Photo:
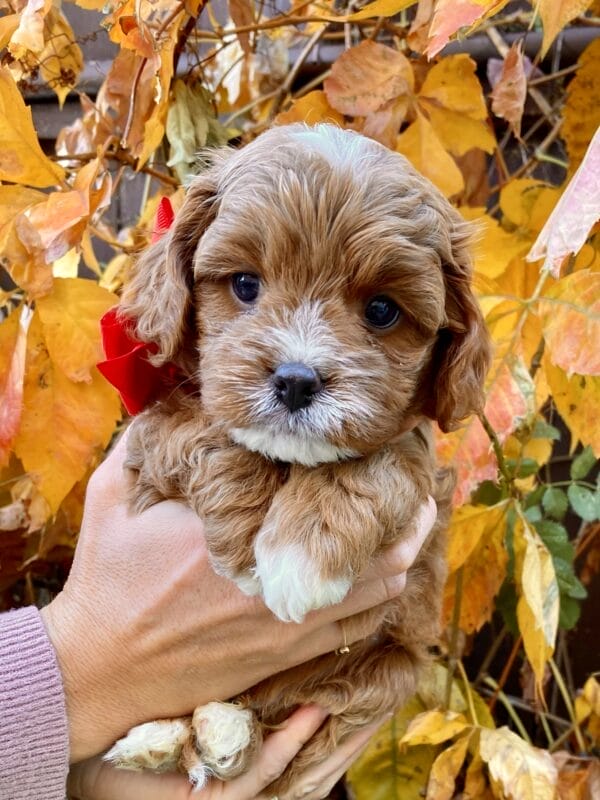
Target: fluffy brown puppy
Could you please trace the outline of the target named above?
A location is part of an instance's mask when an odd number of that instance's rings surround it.
[[[137,726],[107,754],[119,766],[185,769],[200,786],[211,774],[225,780],[245,771],[258,745],[262,728],[279,724],[297,705],[316,702],[330,711],[329,719],[272,789],[276,795],[297,773],[324,756],[355,729],[402,705],[414,690],[417,669],[437,639],[445,570],[443,530],[448,518],[452,478],[436,469],[429,418],[446,431],[482,405],[482,385],[489,358],[488,336],[470,287],[469,228],[438,190],[415,171],[403,157],[362,136],[327,125],[272,128],[242,150],[219,153],[212,167],[194,180],[171,231],[141,257],[123,297],[122,312],[135,320],[137,337],[158,347],[155,363],[175,362],[183,379],[165,387],[161,399],[133,421],[128,465],[135,473],[132,502],[138,511],[164,498],[183,498],[202,517],[214,568],[248,593],[259,593],[280,620],[300,621],[309,610],[339,602],[380,549],[401,539],[413,524],[418,508],[430,493],[438,503],[438,520],[409,575],[403,595],[373,612],[379,631],[343,655],[329,654],[264,682],[230,704],[210,703],[189,718]]]

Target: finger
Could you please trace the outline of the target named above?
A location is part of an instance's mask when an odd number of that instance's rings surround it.
[[[71,769],[67,783],[68,797],[74,800],[142,800],[189,800],[192,796],[192,787],[185,776],[173,773],[159,774],[118,769],[97,757],[75,765]]]
[[[328,796],[332,788],[367,747],[371,738],[379,728],[389,717],[384,717],[354,734],[344,742],[325,760],[305,771],[291,787],[289,791],[279,796],[278,800],[295,800],[300,797],[304,800],[320,800]]]
[[[431,530],[437,518],[437,507],[433,498],[429,495],[427,501],[420,506],[415,519],[415,531],[403,540],[386,549],[361,576],[362,579],[384,578],[393,576],[407,571],[412,565]]]
[[[327,717],[327,711],[317,706],[312,705],[301,708],[290,717],[281,728],[268,736],[264,743],[257,761],[249,772],[225,785],[222,792],[222,800],[255,800],[260,793],[283,773],[285,769],[295,756],[318,729]],[[200,800],[204,800],[202,792],[193,795]]]

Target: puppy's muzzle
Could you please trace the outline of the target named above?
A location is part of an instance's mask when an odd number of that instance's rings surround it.
[[[273,384],[276,396],[291,412],[304,408],[310,405],[314,397],[322,388],[322,379],[316,370],[304,364],[298,363],[288,363],[279,366],[273,375]]]

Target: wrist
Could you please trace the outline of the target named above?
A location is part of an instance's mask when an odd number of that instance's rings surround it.
[[[88,618],[83,608],[79,604],[71,603],[64,591],[40,612],[54,649],[62,677],[69,734],[70,762],[76,762],[103,751],[123,729],[119,722],[119,703],[115,701],[115,677],[118,673],[116,660],[107,642],[102,642],[97,621]]]

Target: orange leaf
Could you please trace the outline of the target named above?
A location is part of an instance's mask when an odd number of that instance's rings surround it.
[[[567,276],[558,282],[540,299],[538,307],[549,356],[552,362],[563,369],[569,376],[575,373],[586,375],[600,375],[600,349],[597,345],[600,341],[600,274],[583,270]]]
[[[499,117],[507,120],[515,135],[520,138],[521,119],[527,94],[527,80],[524,68],[523,55],[520,41],[515,41],[511,47],[504,60],[500,79],[494,88],[491,94],[493,112]]]
[[[498,12],[503,6],[507,4],[508,0],[438,0],[429,33],[430,38],[426,53],[430,59],[437,54],[448,43],[449,39],[463,27],[471,26],[480,19]]]
[[[324,89],[331,106],[340,112],[352,116],[364,116],[379,109],[390,100],[411,93],[414,83],[412,68],[407,58],[397,50],[366,39],[355,47],[345,51],[333,64],[330,76],[324,82]]]

